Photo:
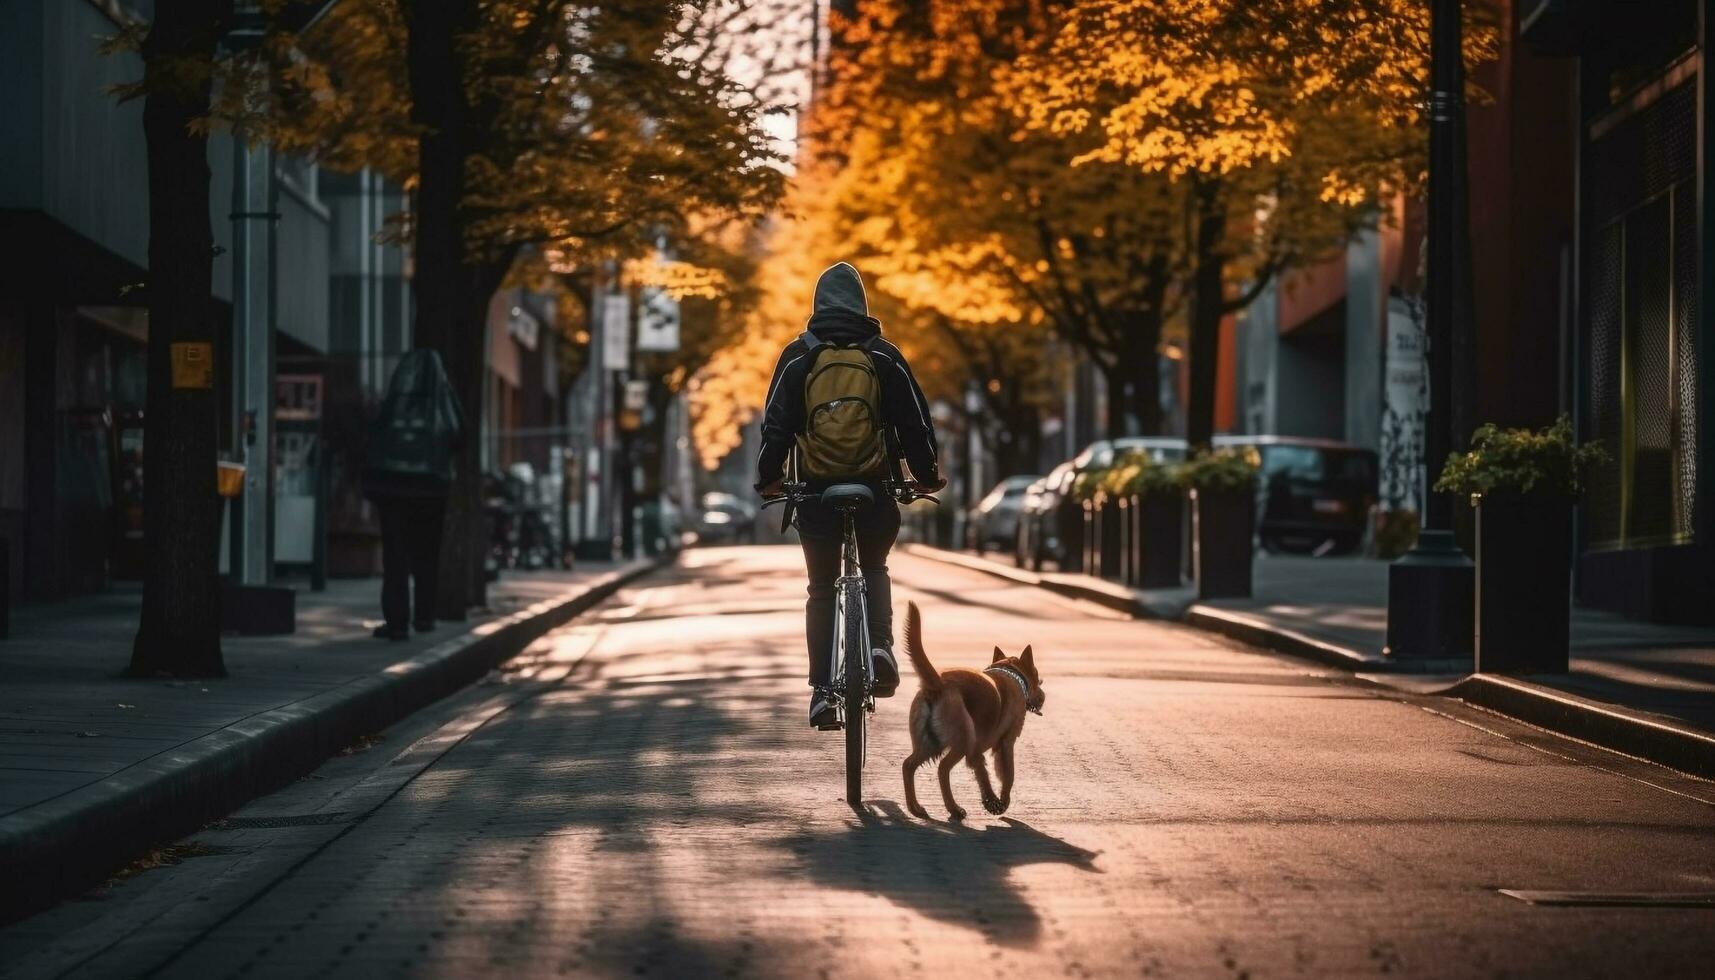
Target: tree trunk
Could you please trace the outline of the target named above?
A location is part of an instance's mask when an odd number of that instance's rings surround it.
[[[1206,181],[1198,184],[1195,194],[1197,206],[1190,316],[1189,387],[1187,413],[1187,441],[1194,451],[1209,446],[1213,436],[1220,327],[1225,313],[1224,276],[1226,259],[1222,248],[1226,217],[1217,183]]]
[[[1005,409],[1002,416],[1006,421],[1004,428],[997,432],[994,444],[999,477],[1034,473],[1039,465],[1040,445],[1040,414],[1034,405],[1015,403]]]
[[[1103,367],[1103,377],[1105,381],[1106,423],[1105,435],[1109,438],[1117,438],[1130,434],[1126,423],[1131,405],[1131,395],[1127,388],[1130,372],[1127,362],[1128,353],[1123,349],[1117,356],[1114,365]]]
[[[1137,354],[1129,364],[1132,374],[1132,410],[1140,434],[1147,436],[1164,435],[1165,424],[1160,397],[1160,346],[1165,314],[1164,308],[1169,277],[1165,259],[1151,263],[1148,281],[1145,285],[1144,306],[1134,315]]]
[[[143,112],[149,187],[147,406],[145,421],[145,580],[140,622],[127,674],[137,676],[225,677],[220,637],[218,558],[221,506],[215,488],[220,403],[212,380],[216,327],[211,299],[213,247],[207,138],[191,128],[208,113],[212,88],[206,71],[190,72],[201,81],[175,84],[191,65],[206,69],[213,61],[217,39],[230,14],[232,0],[160,0],[142,50],[147,88]],[[203,366],[207,374],[174,378],[175,349],[183,366]]]
[[[466,254],[462,205],[465,192],[465,163],[472,150],[471,112],[462,83],[464,68],[458,40],[477,25],[479,14],[475,0],[417,0],[404,4],[413,119],[424,130],[419,142],[419,174],[414,213],[413,287],[415,299],[414,345],[439,351],[466,416],[468,430],[455,458],[455,472],[447,507],[436,615],[442,619],[463,620],[469,607],[484,605],[486,589],[483,560],[486,539],[480,466],[487,310],[490,297],[500,278],[489,266],[471,262]]]

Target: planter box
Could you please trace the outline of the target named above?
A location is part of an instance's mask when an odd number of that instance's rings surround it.
[[[1133,499],[1134,526],[1137,532],[1134,542],[1134,585],[1143,589],[1176,588],[1181,585],[1183,509],[1183,498],[1177,493],[1157,492]]]
[[[1116,499],[1104,496],[1097,508],[1098,515],[1097,542],[1100,577],[1115,580],[1120,579],[1123,573],[1121,568],[1122,524],[1124,514]]]
[[[1084,542],[1087,536],[1085,526],[1086,517],[1084,505],[1067,497],[1058,505],[1056,515],[1059,526],[1057,553],[1050,555],[1056,561],[1058,570],[1064,572],[1079,572],[1083,567]]]
[[[1193,573],[1199,599],[1250,597],[1252,593],[1252,568],[1255,515],[1255,495],[1249,491],[1213,493],[1193,489],[1191,493],[1193,538]]]
[[[1563,673],[1568,670],[1572,536],[1572,501],[1557,497],[1512,497],[1489,494],[1476,509],[1476,581],[1475,668],[1480,673]]]

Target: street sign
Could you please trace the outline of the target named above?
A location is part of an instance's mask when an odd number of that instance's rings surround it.
[[[642,411],[647,403],[648,385],[647,380],[627,380],[625,384],[623,395],[623,408],[628,411]]]
[[[601,327],[603,338],[602,366],[608,370],[624,370],[629,367],[630,343],[630,319],[629,298],[624,292],[604,296],[601,307]]]
[[[680,343],[680,310],[678,302],[667,292],[656,287],[646,287],[641,292],[637,347],[639,351],[668,352],[678,350]]]
[[[510,310],[507,326],[508,333],[523,347],[528,350],[535,350],[538,343],[540,324],[536,317],[520,306],[512,306]]]
[[[275,380],[276,404],[275,416],[278,421],[316,421],[322,417],[323,401],[323,377],[318,374],[278,374]]]
[[[212,344],[205,342],[178,342],[170,345],[172,387],[176,389],[208,389],[213,387],[214,375]]]

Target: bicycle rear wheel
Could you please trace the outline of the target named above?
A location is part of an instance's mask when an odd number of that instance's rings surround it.
[[[866,686],[869,651],[864,648],[865,620],[866,611],[862,599],[855,595],[847,595],[844,628],[844,663],[843,694],[845,709],[846,778],[848,804],[859,806],[862,800],[862,772],[865,760],[867,715],[866,706],[867,693]]]

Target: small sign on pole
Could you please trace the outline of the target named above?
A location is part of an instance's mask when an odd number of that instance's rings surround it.
[[[642,290],[639,317],[637,350],[642,351],[670,352],[678,350],[680,343],[680,305],[669,293],[659,288],[649,287]]]
[[[648,382],[644,380],[627,380],[625,384],[623,395],[623,408],[632,411],[640,411],[646,406],[648,390]]]
[[[603,367],[608,370],[624,370],[629,367],[630,353],[630,321],[629,298],[624,292],[604,296],[601,308],[601,326],[603,338]]]
[[[208,389],[214,386],[213,344],[206,342],[177,342],[170,345],[172,388],[177,389]]]

